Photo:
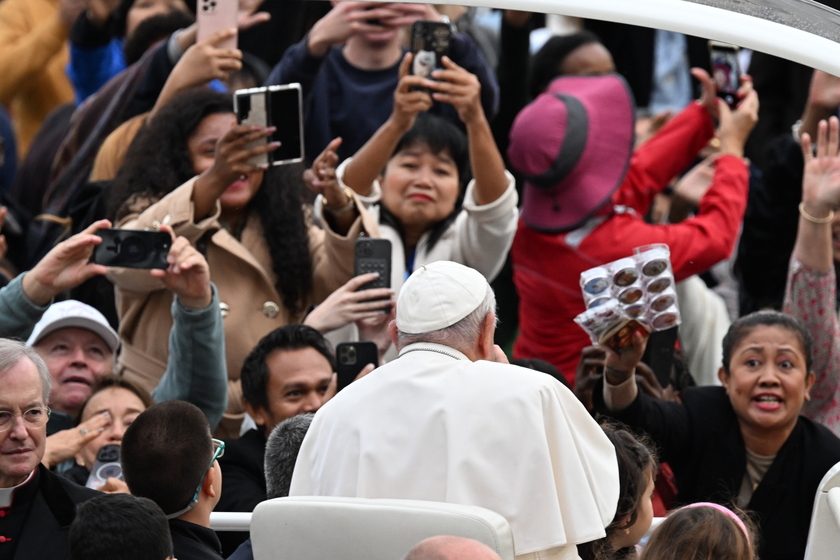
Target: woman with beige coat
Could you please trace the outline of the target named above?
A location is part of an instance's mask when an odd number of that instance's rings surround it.
[[[225,340],[229,380],[228,409],[216,434],[237,437],[243,413],[239,375],[244,358],[262,337],[277,327],[304,320],[307,310],[352,278],[355,239],[360,235],[378,235],[377,227],[351,193],[330,182],[319,190],[326,200],[323,230],[313,226],[302,200],[301,167],[287,166],[265,170],[248,162],[249,157],[276,149],[273,143],[249,148],[251,142],[268,136],[273,130],[236,124],[230,96],[207,91],[190,92],[172,101],[137,136],[115,181],[110,210],[123,229],[156,228],[166,223],[206,254],[213,282],[218,288],[225,325]],[[119,361],[118,372],[151,390],[165,369],[172,297],[158,281],[141,272],[124,268],[109,274],[115,285],[123,348]],[[382,302],[354,303],[355,318],[377,315]]]

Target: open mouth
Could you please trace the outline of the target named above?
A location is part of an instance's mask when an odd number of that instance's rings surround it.
[[[773,411],[779,409],[784,402],[782,398],[776,395],[769,394],[757,395],[752,399],[753,401],[759,409],[767,411]]]
[[[228,188],[228,190],[234,190],[242,187],[247,184],[248,180],[248,175],[243,173],[238,180],[232,183]]]
[[[84,385],[89,387],[93,384],[90,379],[86,377],[82,376],[70,376],[63,381],[63,384],[75,383]]]

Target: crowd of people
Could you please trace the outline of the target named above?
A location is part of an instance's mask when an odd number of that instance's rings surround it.
[[[195,21],[200,0],[0,0],[0,559],[242,560],[255,558],[249,533],[212,530],[211,512],[251,512],[263,501],[290,496],[397,498],[481,506],[502,515],[510,525],[517,560],[802,559],[818,484],[840,457],[840,332],[836,270],[840,257],[840,78],[741,50],[741,88],[731,106],[718,97],[703,39],[619,24],[569,19],[563,34],[542,14],[441,5],[342,1],[239,0],[238,27],[202,36]],[[597,344],[573,319],[586,309],[579,275],[655,244],[667,245],[682,324]],[[274,167],[254,162],[279,148],[274,128],[239,123],[232,94],[235,90],[299,82],[303,98],[304,161]],[[92,257],[110,228],[163,232],[159,268],[108,267]],[[436,21],[451,28],[448,53],[430,76],[413,75],[408,31],[415,21]],[[406,548],[405,560],[499,560],[498,551],[470,539],[441,534]],[[368,238],[390,243],[389,272],[356,274],[357,247]],[[340,343],[373,342],[378,359],[358,367],[339,391]],[[764,76],[789,75],[793,96],[768,87]],[[666,519],[650,533],[654,516]]]

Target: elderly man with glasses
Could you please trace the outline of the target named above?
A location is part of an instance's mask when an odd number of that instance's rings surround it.
[[[224,451],[224,443],[211,437],[209,424],[204,414],[194,405],[181,401],[167,401],[148,408],[133,421],[123,436],[121,460],[125,481],[133,495],[150,499],[160,507],[169,520],[175,558],[182,560],[221,560],[221,546],[215,533],[210,527],[210,516],[221,495],[221,469],[217,461]]]
[[[21,559],[37,558],[70,559],[68,531],[75,515],[75,505],[99,493],[58,477],[41,465],[45,450],[46,426],[50,413],[46,405],[51,389],[51,377],[44,362],[33,349],[18,341],[0,339],[0,558]]]

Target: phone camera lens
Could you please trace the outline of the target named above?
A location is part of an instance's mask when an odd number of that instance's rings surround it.
[[[109,478],[119,478],[121,475],[121,465],[118,463],[110,463],[102,466],[99,470],[97,474],[100,479],[105,480]]]
[[[356,363],[356,349],[351,346],[346,346],[341,348],[339,360],[342,365],[350,365]]]
[[[123,240],[120,246],[120,255],[126,262],[135,263],[143,261],[146,257],[148,253],[148,248],[141,238],[134,236],[130,236]]]

